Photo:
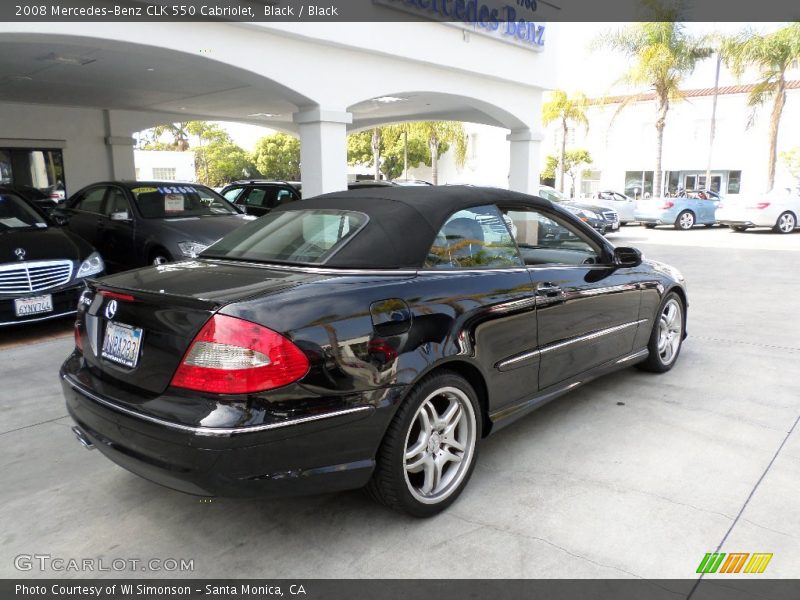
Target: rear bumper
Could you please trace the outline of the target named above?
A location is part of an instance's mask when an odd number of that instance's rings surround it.
[[[93,446],[118,465],[146,479],[169,488],[195,495],[236,497],[311,494],[364,487],[372,474],[376,452],[401,393],[399,388],[384,389],[382,401],[372,404],[362,404],[324,414],[296,415],[288,421],[225,430],[184,425],[153,419],[121,406],[86,386],[68,371],[74,360],[68,360],[61,371],[62,388],[68,411],[79,429],[81,443]]]

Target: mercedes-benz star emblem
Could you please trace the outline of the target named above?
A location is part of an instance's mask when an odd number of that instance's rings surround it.
[[[16,255],[19,260],[24,260],[26,254],[26,250],[25,249],[20,247],[21,248],[16,248],[14,251],[15,257]]]
[[[112,298],[106,306],[104,313],[106,318],[110,320],[115,316],[117,309],[117,301]]]

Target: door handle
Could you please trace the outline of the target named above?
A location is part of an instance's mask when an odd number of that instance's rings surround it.
[[[563,293],[563,291],[559,285],[547,282],[537,284],[536,289],[536,294],[539,296],[551,298],[561,296]]]

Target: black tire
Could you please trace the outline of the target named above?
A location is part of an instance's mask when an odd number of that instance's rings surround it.
[[[148,265],[158,265],[167,263],[173,261],[173,259],[169,252],[168,252],[162,248],[157,248],[152,250],[149,256],[148,261]]]
[[[674,224],[675,229],[682,230],[689,230],[693,228],[696,223],[696,218],[693,212],[689,210],[681,211],[677,217]]]
[[[482,415],[475,391],[465,379],[452,371],[441,370],[427,376],[417,383],[402,403],[388,428],[377,454],[375,471],[366,489],[373,499],[393,509],[420,518],[430,517],[444,510],[454,502],[466,486],[474,469],[482,432]],[[440,473],[448,475],[450,480],[441,491],[442,499],[431,498],[425,502],[417,498],[423,494],[414,484],[428,479],[424,468],[419,472],[409,474],[406,463],[406,454],[411,437],[416,433],[417,442],[411,445],[423,448],[418,456],[425,456],[432,464],[445,453],[442,446],[437,447],[439,452],[429,450],[436,447],[439,437],[432,443],[432,436],[427,437],[428,443],[423,442],[424,437],[420,423],[420,416],[428,407],[437,402],[442,406],[446,403],[457,402],[461,408],[465,420],[462,425],[459,415],[459,427],[463,425],[466,431],[471,431],[470,443],[465,445],[461,462],[442,462],[447,470]],[[447,436],[441,435],[442,444],[446,445]],[[458,390],[460,394],[455,394],[449,390]],[[454,394],[455,398],[450,398],[445,394]],[[451,473],[450,468],[457,469]],[[453,453],[452,449],[445,452]]]
[[[794,213],[790,211],[786,211],[779,216],[773,229],[776,233],[787,234],[792,233],[797,226],[797,219]]]
[[[731,231],[740,233],[746,231],[747,228],[743,226],[734,225],[730,225],[729,227]]]
[[[643,226],[648,229],[654,229],[656,226],[656,224],[652,224],[649,223],[645,224]]]
[[[715,227],[713,226],[716,224],[704,224],[704,227],[709,228]]]
[[[686,315],[685,306],[680,296],[674,292],[670,292],[663,300],[656,314],[647,348],[649,352],[648,358],[636,366],[648,372],[663,373],[670,370],[677,361],[682,347],[683,337],[685,331]],[[673,351],[669,358],[666,360],[659,348],[663,324],[663,317],[667,306],[674,303],[679,307],[680,312],[679,317],[680,330],[677,335],[677,349]]]

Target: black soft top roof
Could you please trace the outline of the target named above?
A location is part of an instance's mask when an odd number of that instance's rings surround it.
[[[357,211],[368,215],[369,223],[326,262],[326,266],[345,268],[418,268],[422,266],[437,234],[449,216],[460,210],[482,205],[496,203],[535,206],[553,206],[550,202],[536,197],[497,188],[462,186],[398,186],[329,193],[278,207],[271,213],[318,209]]]

